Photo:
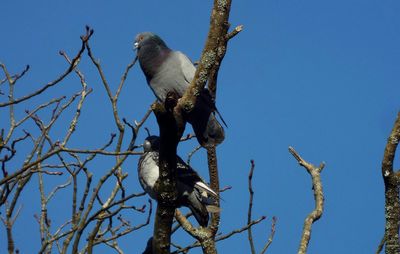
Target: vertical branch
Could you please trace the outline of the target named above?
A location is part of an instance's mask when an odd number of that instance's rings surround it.
[[[0,66],[5,74],[7,80],[9,84],[9,96],[8,94],[9,100],[9,110],[10,126],[9,131],[6,137],[7,138],[2,138],[4,144],[8,143],[13,133],[16,126],[15,122],[14,107],[14,90],[15,82],[9,73],[6,67],[3,63],[0,63]]]
[[[228,41],[238,34],[238,33],[242,31],[243,27],[242,25],[236,27],[233,31],[228,34],[223,38],[219,40],[218,52],[218,56],[220,59],[215,66],[211,69],[208,81],[208,88],[211,93],[214,102],[216,98],[217,84],[218,75],[220,67],[220,64],[225,55]],[[226,29],[228,29],[230,25],[228,25]]]
[[[14,210],[17,202],[25,186],[30,180],[32,174],[28,174],[25,178],[21,177],[18,181],[17,189],[16,190],[13,198],[10,204],[6,209],[6,217],[5,222],[3,221],[6,227],[7,236],[8,250],[9,254],[14,254],[15,246],[15,245],[12,232],[13,226],[19,214],[20,210],[20,208],[14,216],[13,218],[13,216]]]
[[[154,187],[155,192],[158,195],[157,200],[158,202],[156,211],[152,244],[154,253],[161,254],[166,253],[170,253],[170,245],[172,225],[177,201],[176,174],[176,157],[177,146],[183,133],[185,124],[186,123],[177,117],[180,116],[179,112],[171,110],[171,108],[164,108],[162,104],[154,103],[152,108],[158,122],[160,133],[159,167],[160,175]],[[167,97],[165,105],[170,105],[171,98]]]
[[[220,64],[225,54],[227,42],[231,37],[227,36],[229,26],[228,22],[231,4],[231,0],[214,0],[213,8],[211,13],[209,33],[200,60],[197,70],[190,86],[182,97],[177,106],[174,112],[180,111],[185,115],[190,113],[196,104],[197,97],[208,81],[211,88],[211,93],[215,99],[217,74]],[[206,228],[199,230],[201,234],[195,234],[191,231],[200,242],[204,253],[217,253],[215,245],[215,236],[218,230],[220,219],[220,213],[213,213],[210,225]],[[219,180],[217,163],[216,148],[214,145],[207,148],[207,155],[209,168],[210,182],[210,186],[214,191],[219,192]],[[160,152],[160,162],[161,160],[161,150]],[[153,248],[155,242],[153,239]],[[161,162],[160,164],[160,172],[161,170]]]
[[[41,211],[39,219],[39,223],[41,239],[41,245],[46,240],[47,232],[47,225],[46,227],[47,219],[47,207],[45,194],[44,187],[43,175],[41,171],[42,171],[41,164],[39,164],[37,168],[38,172],[39,184],[40,202],[41,206]]]
[[[195,98],[204,87],[207,81],[211,79],[216,80],[219,66],[226,52],[226,45],[229,38],[227,37],[229,25],[229,16],[231,4],[231,0],[214,0],[213,8],[211,13],[209,33],[199,63],[197,70],[190,86],[182,97],[180,104],[186,113],[190,112],[193,108],[195,104]],[[211,88],[212,94],[215,94],[216,85]]]
[[[75,73],[79,76],[82,87],[82,90],[80,94],[80,100],[79,100],[75,115],[74,116],[70,123],[69,129],[62,143],[62,147],[63,145],[64,147],[69,140],[71,136],[74,132],[80,116],[82,107],[87,95],[93,90],[88,90],[87,87],[87,83],[86,83],[84,75],[80,72],[78,68],[75,68]],[[58,52],[65,58],[68,63],[72,64],[72,62],[68,56],[64,51],[63,51]]]
[[[254,160],[250,160],[251,166],[248,177],[248,181],[249,201],[248,216],[247,225],[251,225],[253,222],[252,217],[252,213],[253,201],[254,193],[252,183],[254,170],[255,168],[255,164]],[[272,219],[271,229],[269,237],[260,253],[264,254],[272,243],[275,232],[275,228],[276,222],[277,220],[275,216]],[[256,252],[254,241],[252,233],[252,227],[249,226],[247,230],[248,232],[248,238],[250,246],[251,252],[253,254],[257,253]]]
[[[393,167],[393,163],[395,156],[396,150],[399,142],[400,136],[400,114],[399,112],[388,140],[385,149],[382,164],[382,175],[384,180],[385,188],[385,219],[386,217],[385,234],[384,238],[385,240],[385,253],[400,253],[399,234],[400,212],[399,187],[400,179],[399,172],[394,172]]]
[[[122,145],[125,132],[125,126],[122,122],[119,116],[118,111],[118,99],[130,69],[133,67],[137,60],[137,57],[126,67],[125,71],[122,76],[115,95],[114,96],[105,76],[101,66],[98,60],[96,60],[94,56],[90,47],[89,42],[87,42],[86,46],[88,54],[93,63],[96,67],[100,76],[104,87],[111,103],[114,119],[114,121],[119,131],[117,144],[116,145],[115,152],[120,152]],[[123,176],[121,167],[117,171],[115,174],[117,181],[110,195],[106,201],[103,205],[103,208],[114,200],[119,191],[122,187],[122,182],[125,177]],[[89,238],[88,253],[92,253],[92,249],[94,240],[104,220],[97,220],[96,226],[94,228],[91,232]],[[123,159],[118,156],[116,158],[116,163],[120,163]],[[122,188],[122,196],[124,196],[124,191]]]
[[[252,186],[252,181],[255,164],[253,160],[251,160],[251,166],[248,178],[248,182],[249,198],[248,218],[248,219],[247,223],[250,224],[252,220],[252,214],[253,198],[254,192]],[[251,226],[250,228],[249,226],[248,233],[248,237],[252,254],[254,254],[256,253],[253,239]]]
[[[120,152],[124,135],[125,131],[125,127],[120,118],[118,114],[118,111],[117,104],[119,92],[114,96],[113,95],[110,87],[105,76],[99,61],[95,59],[95,58],[90,47],[89,42],[87,42],[86,45],[87,51],[89,56],[93,63],[96,67],[100,76],[104,87],[111,103],[114,119],[116,125],[119,131],[118,139],[115,151]],[[118,89],[118,91],[122,88],[124,78],[123,78],[120,85]],[[130,64],[127,69],[126,71],[130,71],[129,70],[133,65]],[[116,157],[118,163],[118,157]]]
[[[321,179],[320,175],[325,165],[324,163],[321,163],[319,167],[315,167],[315,166],[307,162],[296,152],[294,148],[289,147],[289,152],[293,155],[300,165],[304,167],[311,176],[314,194],[315,203],[315,207],[313,211],[307,216],[304,222],[303,231],[298,252],[300,254],[306,254],[308,246],[311,235],[311,228],[313,223],[318,220],[322,216],[324,203],[324,198]]]
[[[210,186],[219,196],[219,189],[220,191],[219,183],[219,179],[217,161],[216,150],[215,146],[210,146],[212,147],[207,148],[207,155],[209,168],[210,182]],[[220,213],[212,213],[211,223],[210,224],[208,228],[209,229],[212,236],[214,238],[218,230],[220,219]],[[219,207],[220,205],[219,198],[217,201],[217,206]]]

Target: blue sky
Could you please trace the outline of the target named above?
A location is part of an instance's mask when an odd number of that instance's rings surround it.
[[[217,148],[222,186],[231,185],[233,189],[223,194],[221,230],[227,232],[243,226],[246,222],[248,200],[247,179],[250,159],[254,159],[256,164],[254,183],[255,199],[253,218],[266,214],[268,221],[254,228],[257,250],[261,249],[268,235],[271,217],[278,216],[275,239],[268,253],[293,253],[297,250],[304,218],[314,207],[310,178],[304,169],[298,166],[287,150],[290,144],[307,160],[315,164],[325,161],[326,167],[322,174],[326,203],[324,216],[314,226],[308,253],[370,253],[375,251],[384,231],[384,191],[380,168],[385,143],[399,108],[400,5],[398,1],[349,0],[327,1],[258,1],[233,1],[230,20],[232,27],[243,23],[245,30],[230,42],[219,76],[217,105],[228,124],[225,142]],[[134,58],[132,45],[135,34],[144,31],[152,31],[160,35],[171,48],[184,52],[193,60],[197,60],[203,47],[208,29],[211,1],[119,1],[115,4],[108,1],[3,1],[2,6],[0,52],[0,59],[12,73],[19,72],[28,63],[31,67],[29,73],[16,87],[16,97],[26,94],[58,76],[68,66],[57,52],[62,49],[72,56],[80,47],[80,35],[84,33],[84,26],[89,25],[96,31],[90,42],[96,57],[100,59],[111,87],[115,90],[126,65]],[[96,148],[105,142],[110,132],[115,132],[110,105],[95,68],[85,54],[79,66],[93,90],[83,111],[76,135],[69,145],[76,148]],[[120,115],[129,119],[140,119],[154,99],[139,67],[135,66],[130,73],[119,102]],[[30,191],[25,193],[22,213],[16,224],[16,245],[24,253],[36,252],[39,248],[38,227],[32,215],[39,212],[36,182],[29,185]],[[51,98],[78,91],[80,84],[76,76],[72,75],[63,83],[31,101],[17,106],[17,116],[23,116],[25,108],[31,108]],[[143,249],[145,240],[152,233],[152,226],[122,238],[121,245],[126,252],[137,253]],[[249,253],[246,233],[218,244],[219,253]],[[136,158],[132,158],[123,168],[130,173],[131,192],[141,191],[136,176]],[[207,176],[205,152],[196,153],[193,163],[202,176]],[[115,161],[110,157],[103,157],[91,167],[93,172],[104,170]],[[195,141],[180,145],[180,154],[183,158],[196,145]],[[61,201],[51,209],[61,216],[68,214]],[[7,128],[7,111],[0,109],[1,128]],[[146,124],[155,134],[158,130],[153,115]],[[65,126],[58,126],[52,134],[54,139],[65,131]],[[67,190],[61,197],[69,198]],[[49,188],[55,183],[49,178]],[[394,165],[399,169],[399,159]],[[5,246],[3,236],[0,245]],[[32,124],[25,127],[34,129]]]

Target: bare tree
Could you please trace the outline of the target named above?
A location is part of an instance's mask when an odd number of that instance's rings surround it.
[[[152,203],[135,205],[134,198],[145,195],[142,193],[126,193],[124,183],[127,174],[122,171],[123,165],[128,156],[140,154],[134,150],[137,135],[141,126],[150,114],[150,109],[140,121],[132,125],[125,120],[121,120],[118,113],[117,102],[129,70],[135,64],[136,58],[127,67],[122,76],[117,92],[113,95],[99,65],[94,59],[88,43],[94,31],[87,27],[85,35],[81,37],[81,48],[73,59],[69,58],[66,52],[60,52],[68,64],[67,70],[57,78],[31,93],[16,99],[13,93],[17,83],[29,70],[29,65],[19,74],[11,75],[4,64],[0,65],[6,78],[1,81],[1,85],[8,83],[8,94],[8,101],[0,103],[0,107],[9,111],[9,127],[1,129],[0,138],[1,165],[3,177],[0,181],[0,205],[6,211],[1,218],[7,233],[8,253],[14,253],[17,249],[13,236],[13,226],[20,213],[22,205],[21,195],[28,184],[37,184],[40,192],[40,213],[35,215],[39,228],[41,243],[40,253],[50,253],[57,249],[61,254],[70,250],[74,253],[91,253],[94,246],[104,244],[118,251],[117,238],[144,227],[150,222]],[[114,120],[119,134],[112,134],[110,138],[104,137],[104,145],[96,149],[76,149],[68,145],[70,139],[75,133],[86,99],[93,92],[86,82],[84,75],[78,68],[78,64],[86,50],[97,67],[110,100],[113,111]],[[25,116],[20,119],[16,118],[15,105],[28,101],[60,83],[73,72],[78,76],[82,88],[72,95],[56,98],[25,111]],[[52,220],[59,214],[49,214],[48,209],[49,204],[55,201],[60,190],[71,189],[71,214],[61,225],[53,225]],[[90,164],[99,156],[111,156],[115,158],[115,163],[97,182],[93,182],[93,169]],[[135,213],[149,213],[141,224],[134,225],[121,214],[124,210]],[[64,136],[52,137],[51,130],[57,126],[67,127]],[[24,155],[22,165],[18,153],[18,147],[22,144],[31,151]],[[22,129],[28,121],[32,121],[37,128],[35,131]],[[69,110],[73,116],[68,123],[59,120]],[[102,194],[105,185],[114,185],[111,192],[106,195]],[[63,183],[53,186],[51,192],[45,191],[52,186],[54,176],[59,178],[57,182]],[[90,234],[81,251],[83,232]],[[128,139],[125,130],[127,125],[132,133]],[[125,139],[129,144],[125,150],[122,145]],[[38,175],[38,182],[35,183],[34,175]]]
[[[191,213],[185,215],[177,208],[176,177],[176,154],[178,143],[194,136],[182,137],[186,122],[192,111],[200,91],[207,85],[215,101],[219,68],[227,50],[228,42],[242,30],[241,25],[229,32],[229,16],[231,1],[215,0],[211,14],[210,28],[195,76],[189,88],[181,99],[177,99],[174,93],[169,93],[164,105],[155,101],[139,121],[120,118],[118,101],[130,70],[135,65],[137,58],[132,59],[123,72],[119,83],[114,86],[110,85],[99,60],[95,57],[90,45],[90,39],[95,31],[87,26],[85,35],[81,36],[81,47],[72,59],[63,51],[59,52],[67,64],[66,70],[58,77],[24,96],[16,98],[14,94],[18,81],[28,73],[29,65],[21,73],[12,75],[4,63],[0,64],[4,77],[0,82],[0,109],[8,111],[9,123],[0,131],[0,158],[2,174],[0,181],[0,208],[5,210],[0,217],[6,232],[8,253],[18,252],[18,243],[14,242],[13,231],[15,222],[21,214],[22,205],[24,201],[22,194],[28,185],[35,185],[40,191],[40,210],[36,215],[41,243],[39,253],[93,253],[96,246],[106,246],[119,253],[123,253],[118,240],[122,237],[149,225],[152,212],[152,201],[144,202],[140,198],[146,193],[132,193],[127,190],[125,181],[128,175],[125,164],[129,157],[140,155],[140,142],[137,137],[149,115],[153,112],[159,125],[161,142],[159,163],[161,173],[155,187],[161,198],[157,202],[153,233],[144,253],[171,253],[171,246],[175,247],[172,253],[186,253],[195,247],[201,247],[204,253],[217,253],[216,243],[247,230],[251,253],[256,253],[252,231],[253,226],[265,220],[265,216],[252,220],[252,212],[254,192],[252,182],[255,165],[252,160],[248,180],[249,200],[247,221],[243,227],[219,236],[220,213],[213,213],[209,227],[194,227],[188,219]],[[95,67],[101,80],[105,96],[110,103],[115,130],[110,136],[104,133],[102,146],[90,149],[84,143],[82,148],[71,147],[70,140],[76,133],[82,110],[86,104],[86,99],[93,92],[78,64],[84,59],[84,53],[88,54],[88,59]],[[323,208],[323,194],[319,175],[324,165],[317,168],[303,160],[292,148],[291,152],[299,162],[312,176],[316,202],[316,209],[306,219],[299,253],[306,253],[310,237],[312,223],[320,218]],[[79,80],[80,89],[74,93],[54,98],[25,111],[25,115],[19,120],[16,116],[16,105],[29,102],[33,105],[32,99],[46,92],[52,87],[59,87],[67,76],[74,75]],[[211,188],[219,193],[230,188],[220,188],[216,147],[207,147],[207,158]],[[49,204],[59,202],[56,197],[66,190],[70,193],[68,208],[71,214],[66,218],[59,218],[59,214],[49,212]],[[171,237],[179,228],[183,228],[194,241],[185,247],[171,241]],[[112,166],[101,172],[93,165],[102,155],[114,162]],[[276,217],[273,217],[270,233],[260,253],[265,253],[272,242],[275,232]],[[56,127],[64,130],[64,135],[53,136],[51,131]],[[22,145],[30,150],[25,154],[19,152]],[[28,121],[34,124],[35,129],[26,129]],[[53,218],[64,221],[58,224],[53,223]],[[72,115],[68,121],[62,120],[67,115]],[[131,218],[136,218],[134,225]]]

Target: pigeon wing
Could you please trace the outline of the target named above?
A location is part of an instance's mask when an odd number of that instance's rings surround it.
[[[194,76],[195,70],[196,70],[194,66],[187,56],[182,53],[178,51],[169,52],[167,56],[153,77],[149,82],[151,88],[158,99],[163,102],[165,99],[168,92],[176,92],[180,98],[184,94]]]
[[[179,60],[182,73],[184,78],[188,85],[190,84],[194,77],[196,70],[195,66],[193,64],[189,58],[186,55],[179,51],[174,52],[174,53]]]
[[[205,192],[209,195],[215,199],[218,199],[218,194],[207,185],[202,178],[198,175],[196,171],[188,165],[178,156],[177,159],[177,170],[178,180],[188,186],[190,186],[198,188],[201,192]]]

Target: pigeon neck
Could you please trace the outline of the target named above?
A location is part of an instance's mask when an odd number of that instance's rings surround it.
[[[157,44],[153,44],[151,45],[143,45],[140,49],[138,53],[139,61],[142,69],[147,79],[147,81],[150,81],[157,72],[159,68],[167,57],[171,51],[171,49],[170,49],[164,45]]]

